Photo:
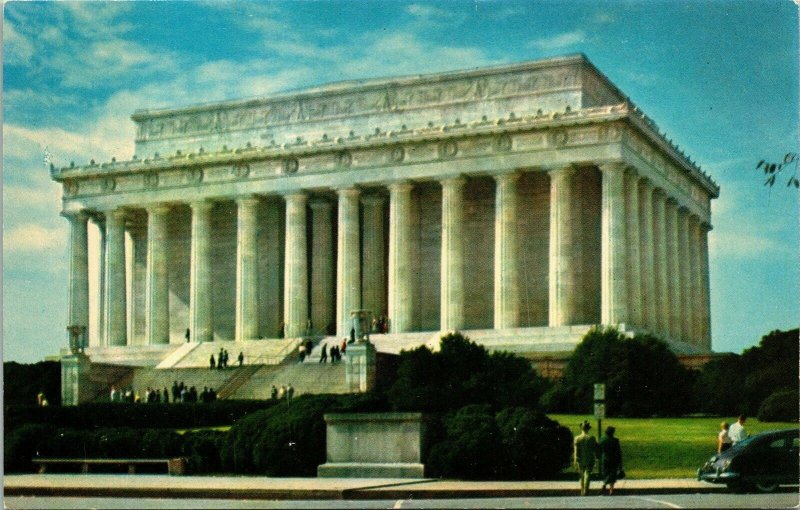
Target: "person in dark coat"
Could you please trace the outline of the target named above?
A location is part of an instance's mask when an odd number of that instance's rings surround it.
[[[601,475],[603,479],[602,491],[605,491],[607,484],[609,487],[608,492],[609,496],[613,494],[614,486],[617,481],[622,470],[622,454],[619,440],[615,436],[615,427],[610,426],[606,428],[604,436],[599,443],[598,447],[600,462]]]
[[[328,355],[327,348],[327,344],[323,344],[322,347],[319,363],[327,363]]]

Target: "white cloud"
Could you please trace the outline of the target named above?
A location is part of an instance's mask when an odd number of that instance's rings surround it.
[[[67,231],[66,227],[58,227],[48,228],[39,224],[28,223],[11,229],[7,231],[4,231],[3,242],[4,253],[15,252],[39,252],[46,251],[64,246],[67,239]]]
[[[3,24],[3,50],[5,62],[10,65],[23,65],[29,61],[34,52],[34,48],[33,44],[29,38],[17,31],[12,21],[6,18]]]
[[[527,46],[531,48],[537,48],[543,50],[558,50],[570,47],[578,44],[582,42],[586,39],[586,34],[582,29],[564,33],[552,37],[536,39],[529,42]]]

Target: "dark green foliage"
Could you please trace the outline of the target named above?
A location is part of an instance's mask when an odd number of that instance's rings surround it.
[[[442,337],[440,351],[434,352],[424,346],[401,353],[396,380],[388,392],[389,401],[393,409],[402,411],[445,412],[472,404],[487,404],[493,411],[508,406],[536,406],[548,383],[538,375],[527,360],[502,352],[488,353],[485,348],[456,333]]]
[[[704,366],[698,375],[695,389],[701,411],[722,415],[735,415],[739,414],[756,415],[765,400],[776,390],[789,389],[796,390],[798,382],[799,330],[795,329],[787,332],[774,331],[763,337],[759,345],[748,349],[741,355],[728,355],[711,361]]]
[[[98,427],[163,428],[193,428],[226,425],[230,425],[240,418],[255,411],[267,408],[275,404],[271,401],[244,401],[224,400],[206,404],[140,404],[118,403],[92,403],[74,407],[6,406],[5,411],[5,430],[8,431],[27,423],[55,423],[64,428],[91,429]]]
[[[506,408],[494,415],[488,405],[470,405],[446,415],[443,420],[444,434],[432,447],[426,463],[429,476],[468,479],[514,479],[525,480],[550,478],[570,462],[573,436],[567,428],[531,409],[519,407]]]
[[[571,462],[573,436],[569,429],[550,419],[543,414],[526,408],[505,408],[496,415],[496,422],[501,435],[507,460],[501,464],[503,478],[524,480],[552,478]]]
[[[224,447],[221,452],[221,461],[225,470],[240,473],[265,474],[269,476],[315,476],[317,467],[325,462],[326,448],[325,443],[326,431],[323,414],[337,412],[383,412],[387,410],[386,399],[377,393],[349,395],[301,395],[289,403],[283,402],[269,409],[256,412],[242,419],[233,426],[226,437]]]
[[[697,375],[694,392],[698,403],[698,410],[706,413],[718,415],[737,415],[745,412],[742,408],[742,386],[733,383],[743,371],[740,355],[729,354],[712,360],[705,364]]]
[[[209,430],[187,433],[183,437],[182,452],[181,456],[186,457],[188,461],[187,471],[191,474],[205,474],[218,473],[222,472],[222,466],[221,453],[226,443],[227,432]]]
[[[800,400],[800,395],[797,388],[780,390],[775,392],[765,399],[758,410],[757,417],[761,422],[773,422],[777,421],[792,422],[797,422],[800,418],[800,412],[798,408]]]
[[[31,472],[35,469],[31,461],[32,457],[40,455],[40,448],[43,440],[54,435],[56,431],[55,427],[47,424],[31,424],[20,427],[10,433],[6,433],[4,437],[4,470],[6,473]]]
[[[59,406],[61,401],[61,393],[60,380],[61,374],[60,363],[55,361],[44,361],[33,364],[22,364],[15,362],[4,362],[3,397],[4,405],[28,405],[33,406],[37,405],[37,394],[43,391],[50,406]]]
[[[595,328],[586,334],[571,356],[565,369],[562,380],[547,395],[543,402],[549,411],[588,413],[592,411],[593,384],[606,383],[606,411],[609,416],[677,416],[692,410],[693,402],[690,396],[693,377],[689,370],[682,366],[664,342],[647,334],[629,339],[614,328]]]
[[[443,419],[447,439],[434,445],[431,450],[426,465],[430,476],[443,477],[454,477],[468,479],[497,479],[499,474],[498,458],[502,452],[502,443],[497,425],[488,405],[469,405],[447,416]]]

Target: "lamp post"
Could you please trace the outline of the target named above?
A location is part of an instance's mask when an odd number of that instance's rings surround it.
[[[597,420],[598,424],[597,429],[598,440],[601,439],[602,429],[601,427],[602,421],[605,417],[605,383],[594,383],[594,416]]]

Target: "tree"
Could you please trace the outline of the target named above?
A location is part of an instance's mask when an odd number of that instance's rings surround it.
[[[800,188],[800,180],[798,180],[798,163],[800,160],[797,153],[785,153],[782,162],[775,163],[763,159],[755,166],[756,170],[762,169],[766,178],[764,184],[766,186],[773,187],[776,182],[777,177],[786,169],[791,169],[792,171],[787,181],[787,187],[794,185],[795,189]]]
[[[456,332],[442,338],[439,352],[433,352],[425,346],[401,353],[396,380],[387,393],[393,409],[402,411],[443,412],[463,407],[469,404],[487,404],[494,411],[507,406],[537,407],[541,396],[549,384],[536,373],[529,361],[506,352],[494,352],[490,354],[484,347],[474,343]]]
[[[544,401],[549,411],[556,411],[586,413],[592,411],[593,385],[597,383],[606,383],[606,413],[612,416],[680,415],[692,409],[691,389],[692,373],[682,366],[663,341],[648,335],[639,335],[630,339],[614,328],[593,328],[585,336],[570,356],[561,381],[549,392]]]

